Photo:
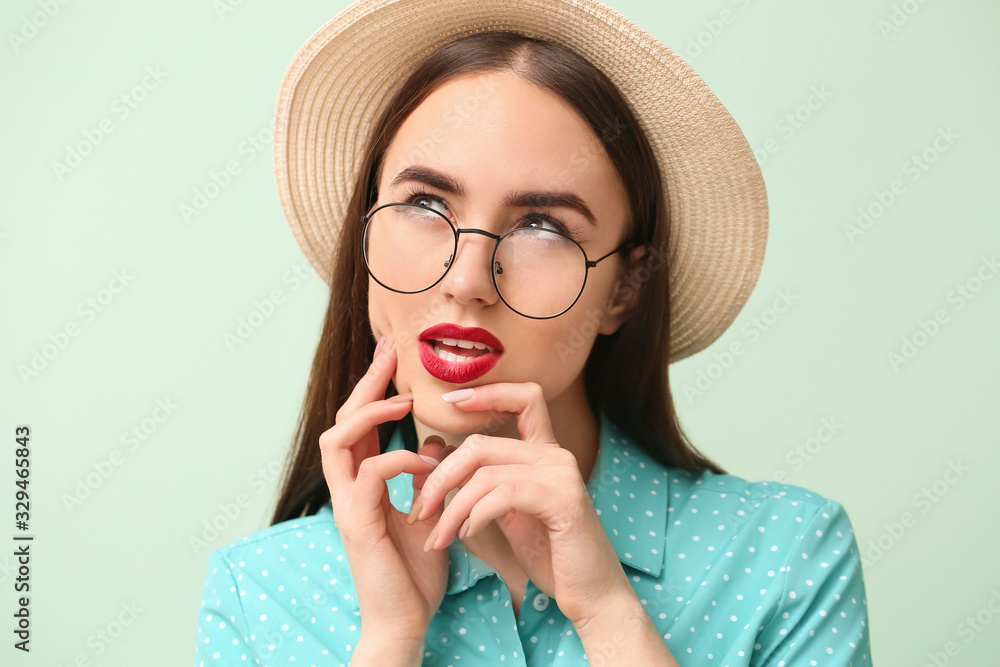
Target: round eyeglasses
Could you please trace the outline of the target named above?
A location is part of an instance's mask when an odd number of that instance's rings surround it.
[[[364,258],[368,272],[378,284],[396,293],[411,294],[426,291],[441,281],[449,270],[456,255],[460,233],[476,233],[495,240],[491,263],[491,277],[500,299],[514,312],[531,319],[550,319],[563,314],[573,306],[582,294],[590,268],[614,254],[637,244],[626,242],[597,260],[589,260],[583,248],[573,239],[555,230],[531,226],[515,228],[499,236],[480,229],[458,229],[440,212],[422,205],[405,203],[389,203],[376,208],[361,220],[365,224],[363,240]]]

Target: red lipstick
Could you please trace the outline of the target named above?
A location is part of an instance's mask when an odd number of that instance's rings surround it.
[[[443,323],[428,328],[420,334],[418,348],[420,360],[427,371],[436,378],[446,382],[458,384],[472,381],[484,375],[494,367],[504,352],[504,348],[498,339],[488,331],[479,327],[469,328],[449,323]]]

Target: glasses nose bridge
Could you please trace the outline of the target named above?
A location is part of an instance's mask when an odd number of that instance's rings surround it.
[[[445,264],[445,270],[438,282],[440,289],[464,302],[475,300],[492,303],[500,296],[493,274],[493,260],[500,237],[485,230],[473,228],[459,228],[452,223],[455,243],[453,253]],[[466,261],[456,269],[456,265],[458,261],[459,247],[462,234],[477,234],[492,240],[479,252],[473,252],[472,256],[466,257]],[[484,268],[489,274],[488,278],[483,272]],[[483,252],[489,253],[487,257],[483,257]]]
[[[456,236],[457,240],[460,240],[462,234],[478,234],[494,240],[494,246],[496,246],[501,236],[494,234],[482,229],[474,228],[456,228]]]
[[[451,267],[456,261],[459,250],[461,235],[466,234],[476,234],[487,237],[493,241],[492,248],[490,248],[491,266],[492,273],[492,258],[495,254],[497,248],[502,237],[482,229],[474,228],[458,228],[453,226],[455,233],[455,253],[449,261],[448,270],[450,271]]]

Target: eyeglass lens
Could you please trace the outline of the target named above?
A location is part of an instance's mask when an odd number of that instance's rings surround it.
[[[572,305],[582,290],[586,277],[586,258],[579,245],[564,236],[544,228],[524,227],[503,237],[496,252],[493,275],[500,296],[514,310],[529,317],[543,318],[557,315]],[[378,209],[369,217],[365,239],[365,255],[368,268],[375,280],[392,290],[411,293],[422,291],[437,283],[447,271],[456,249],[456,233],[447,219],[435,212],[416,205],[392,204]]]

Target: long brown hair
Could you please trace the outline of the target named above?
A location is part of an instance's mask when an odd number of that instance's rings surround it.
[[[377,186],[384,152],[407,117],[436,87],[462,74],[504,71],[515,74],[565,99],[588,122],[620,176],[628,195],[631,216],[624,236],[647,246],[645,271],[632,272],[620,289],[639,290],[638,302],[629,319],[612,335],[598,336],[584,369],[588,402],[596,415],[602,412],[654,458],[666,465],[693,471],[723,471],[693,447],[679,426],[670,392],[668,375],[669,307],[665,265],[669,216],[654,154],[630,108],[614,84],[595,66],[565,47],[507,32],[486,32],[455,39],[429,56],[393,93],[374,124],[332,261],[330,298],[293,444],[282,476],[282,489],[271,524],[314,513],[331,498],[322,470],[318,439],[335,421],[335,415],[369,365],[375,348],[368,317],[368,275],[362,259],[362,218],[378,199]],[[397,423],[379,425],[381,452],[386,449]],[[658,263],[649,263],[648,258],[661,258]],[[391,383],[387,395],[396,393]]]

